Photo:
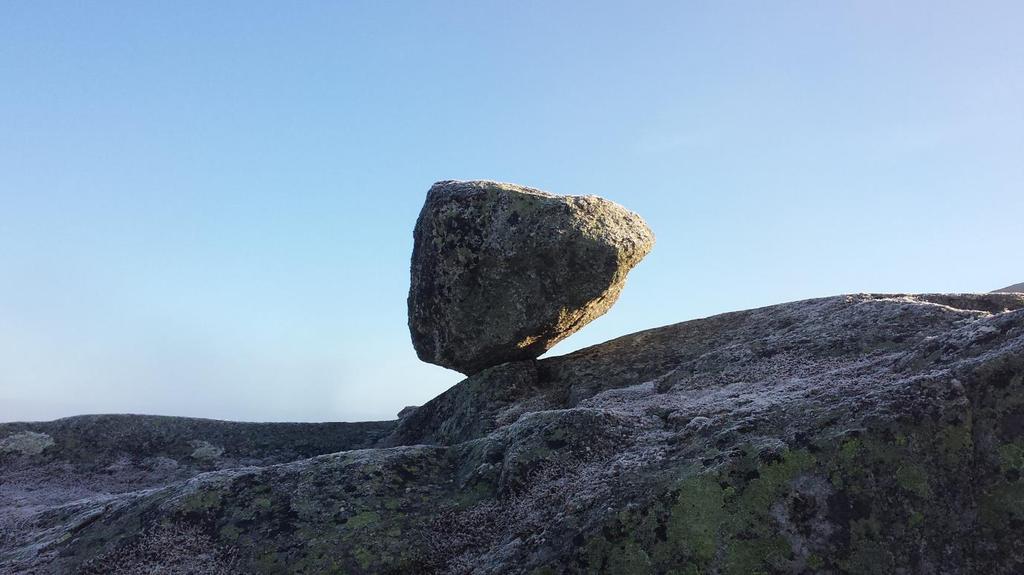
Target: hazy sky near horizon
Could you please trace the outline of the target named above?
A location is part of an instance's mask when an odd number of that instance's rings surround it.
[[[247,2],[5,2],[0,5],[0,421],[45,419],[84,413],[134,412],[247,420],[389,420],[402,406],[422,403],[461,379],[460,374],[417,361],[405,323],[412,227],[429,185],[436,180],[486,178],[520,183],[557,193],[601,195],[642,214],[657,236],[657,246],[632,274],[616,307],[550,352],[556,355],[634,331],[736,309],[849,292],[987,291],[1024,280],[1024,43],[1022,2]]]

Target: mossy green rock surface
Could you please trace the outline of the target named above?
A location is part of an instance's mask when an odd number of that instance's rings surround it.
[[[828,573],[1021,573],[1024,564],[1024,294],[869,295],[863,294],[804,301],[706,318],[637,333],[561,357],[499,365],[470,377],[398,421],[355,424],[248,424],[137,416],[93,416],[42,423],[0,424],[0,573],[656,573],[673,574]]]
[[[629,271],[653,248],[654,236],[639,216],[614,203],[595,196],[558,196],[523,186],[487,181],[443,181],[432,185],[415,227],[408,306],[411,337],[419,359],[470,374],[501,363],[535,358],[606,311],[616,302]]]

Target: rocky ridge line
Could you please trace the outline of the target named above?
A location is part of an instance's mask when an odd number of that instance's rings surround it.
[[[208,557],[204,573],[344,572],[361,573],[662,573],[681,568],[710,573],[881,573],[898,572],[1017,573],[1024,563],[1024,324],[1024,294],[854,295],[796,302],[709,317],[632,334],[561,357],[515,362],[483,370],[397,421],[316,428],[119,416],[0,426],[0,571],[15,573],[144,573],[182,560],[154,550],[178,547]],[[332,429],[335,439],[314,440],[313,434]],[[315,441],[299,450],[295,441]]]

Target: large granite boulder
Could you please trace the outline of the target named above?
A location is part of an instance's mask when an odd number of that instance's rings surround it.
[[[608,310],[617,299],[629,271],[652,249],[654,236],[639,216],[612,202],[595,196],[558,196],[522,186],[488,181],[441,181],[432,186],[415,227],[409,299],[409,325],[415,350],[422,360],[470,374],[509,361],[533,359]]]

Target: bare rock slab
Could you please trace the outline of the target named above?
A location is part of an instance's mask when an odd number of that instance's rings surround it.
[[[608,200],[593,196],[560,196],[518,185],[488,181],[443,181],[432,185],[415,227],[408,309],[412,340],[419,359],[469,374],[506,362],[533,359],[608,310],[617,300],[629,271],[653,248],[654,236],[640,216]]]
[[[396,421],[352,423],[244,423],[137,415],[82,416],[50,422],[0,423],[0,573],[7,575],[127,574],[276,575],[283,573],[480,574],[688,573],[800,575],[813,574],[1021,574],[1024,566],[1024,293],[1000,294],[851,294],[734,312],[638,332],[566,355],[498,365],[473,375]],[[217,457],[196,458],[195,449],[212,445]]]

